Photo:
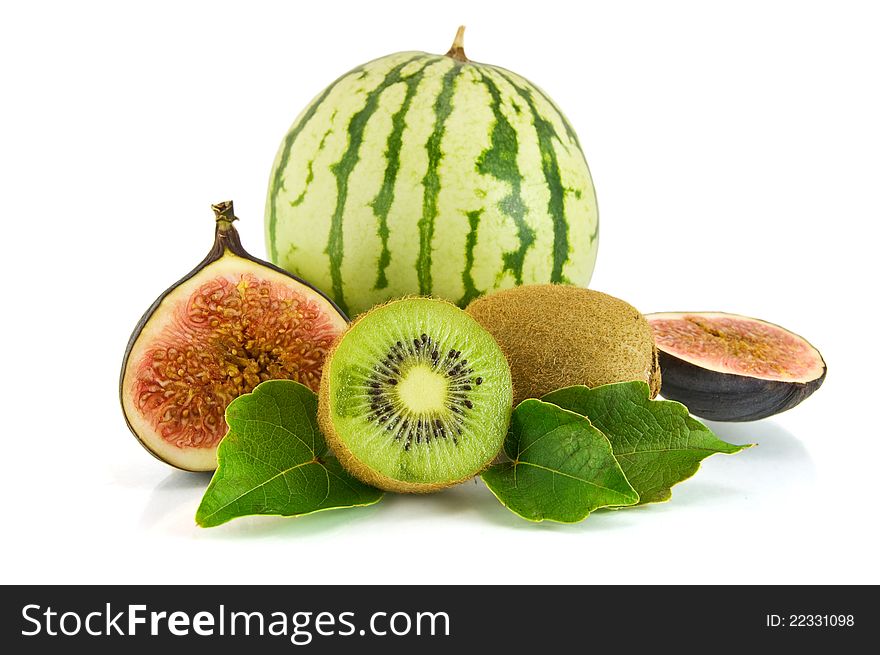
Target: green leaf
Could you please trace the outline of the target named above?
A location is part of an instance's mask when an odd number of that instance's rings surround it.
[[[512,461],[495,464],[482,474],[484,482],[496,497],[513,512],[531,521],[551,520],[566,523],[580,522],[594,510],[603,507],[636,504],[639,498],[616,461],[607,438],[584,417],[551,404],[533,399],[522,402],[513,412],[510,429],[504,445],[505,452]]]
[[[196,522],[203,527],[214,527],[237,517],[259,514],[297,516],[330,509],[373,504],[381,499],[383,493],[349,476],[329,450],[317,425],[317,399],[314,393],[302,384],[286,380],[271,380],[258,385],[253,391],[232,401],[225,412],[229,430],[218,447],[218,467],[196,513]]]
[[[574,386],[558,390],[544,396],[543,400],[584,416],[608,437],[615,455],[628,480],[640,495],[640,504],[667,501],[671,496],[671,487],[695,474],[704,458],[717,453],[734,454],[752,445],[733,445],[719,439],[704,425],[690,416],[685,405],[671,401],[651,400],[647,383],[636,381],[605,385],[591,389],[584,386]]]

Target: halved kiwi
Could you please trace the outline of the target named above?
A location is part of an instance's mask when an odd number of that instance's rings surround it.
[[[512,383],[508,363],[492,336],[464,311],[444,301],[427,298],[407,298],[376,307],[356,320],[337,342],[326,361],[320,390],[319,421],[328,442],[345,468],[360,479],[379,488],[400,492],[429,492],[469,479],[486,467],[498,455],[506,435],[512,407]]]

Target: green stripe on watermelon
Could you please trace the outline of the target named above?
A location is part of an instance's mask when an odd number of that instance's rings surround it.
[[[440,147],[445,131],[445,124],[453,108],[452,98],[455,80],[461,71],[461,67],[457,62],[443,75],[442,88],[433,106],[434,118],[434,129],[425,146],[428,153],[428,167],[422,182],[425,189],[422,210],[422,216],[418,223],[419,231],[419,253],[416,266],[418,275],[420,295],[431,295],[433,288],[431,273],[432,247],[435,222],[437,215],[437,199],[440,189],[440,182],[437,170],[443,155]]]
[[[539,113],[532,98],[531,91],[518,85],[507,75],[500,70],[496,73],[508,82],[524,100],[532,113],[533,124],[537,134],[541,156],[542,168],[550,193],[548,210],[553,220],[553,266],[550,279],[551,283],[561,283],[570,282],[563,275],[563,268],[569,257],[568,228],[564,212],[564,199],[565,189],[561,182],[557,157],[553,142],[559,140],[558,134],[550,121]]]
[[[477,240],[477,234],[479,223],[483,210],[478,210],[470,211],[466,213],[469,225],[469,230],[467,234],[466,241],[465,258],[466,262],[465,267],[462,273],[462,279],[465,291],[461,298],[457,302],[458,305],[464,307],[473,300],[482,295],[482,292],[476,287],[472,276],[472,272],[474,263],[474,250]]]
[[[388,215],[394,199],[394,188],[400,166],[400,152],[402,144],[402,135],[406,125],[405,118],[426,68],[442,59],[438,59],[430,62],[402,81],[407,86],[404,99],[399,109],[392,115],[392,129],[386,141],[386,163],[382,186],[371,205],[378,222],[378,232],[383,246],[379,255],[375,289],[387,289],[388,283],[385,271],[391,260],[391,254],[388,245],[389,230],[388,225]]]
[[[518,146],[517,134],[501,110],[501,94],[497,86],[485,73],[481,72],[480,76],[491,97],[491,107],[495,120],[491,134],[491,148],[484,151],[476,163],[476,170],[481,174],[488,174],[510,185],[511,192],[498,203],[499,210],[512,219],[516,227],[519,246],[516,250],[505,252],[503,256],[505,270],[511,271],[517,285],[523,284],[523,267],[527,250],[531,247],[535,239],[535,232],[529,226],[525,219],[527,209],[521,197],[521,187],[522,175],[517,164]]]
[[[368,121],[378,107],[380,96],[388,87],[401,81],[401,72],[410,64],[425,58],[417,56],[400,63],[391,69],[380,84],[367,93],[363,108],[353,116],[347,127],[348,139],[348,147],[342,158],[335,164],[331,166],[331,171],[336,178],[337,192],[336,206],[332,216],[329,236],[325,252],[329,256],[333,296],[338,299],[337,304],[347,315],[349,311],[345,298],[341,272],[342,261],[344,256],[343,225],[342,218],[347,200],[349,177],[359,159],[359,152],[362,142],[364,130]]]
[[[564,129],[569,140],[581,151],[581,146],[576,133],[565,115],[554,101],[544,92],[542,88],[529,82],[529,81],[513,72],[501,67],[495,67],[498,71],[502,73],[509,79],[518,80],[519,85],[527,85],[549,105],[553,109]]]
[[[337,86],[344,80],[355,74],[363,72],[363,66],[355,68],[338,78],[313,100],[304,113],[296,122],[283,141],[278,163],[276,164],[272,175],[269,194],[270,202],[267,217],[267,233],[269,244],[269,252],[272,262],[278,262],[278,255],[276,243],[277,213],[277,197],[279,192],[283,187],[283,177],[289,158],[291,150],[298,137],[305,128],[324,101]]]
[[[326,143],[327,139],[333,132],[333,128],[331,127],[326,130],[319,143],[316,156],[310,159],[307,164],[307,175],[303,189],[301,193],[294,200],[290,201],[290,207],[298,207],[304,200],[310,184],[314,179],[314,164],[318,154],[322,151]],[[336,113],[331,116],[330,122],[332,123]]]
[[[501,67],[494,67],[500,73],[504,75],[507,80],[518,80],[519,86],[527,85],[536,94],[547,103],[548,106],[553,109],[569,140],[576,146],[578,153],[583,160],[584,165],[589,172],[588,164],[582,150],[580,142],[578,137],[570,122],[553,99],[549,97],[541,87],[533,84],[524,78],[513,72]],[[589,235],[589,242],[592,244],[598,238],[598,221],[596,221]],[[577,190],[576,193],[581,193],[581,190]]]

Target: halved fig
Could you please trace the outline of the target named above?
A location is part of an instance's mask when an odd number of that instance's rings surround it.
[[[216,468],[216,447],[227,431],[225,409],[234,398],[251,391],[258,383],[270,379],[293,379],[318,391],[324,358],[336,336],[348,325],[345,315],[324,295],[299,278],[252,256],[243,249],[236,228],[231,200],[213,206],[216,222],[214,243],[209,253],[196,268],[163,293],[149,308],[134,329],[125,352],[120,379],[120,397],[127,425],[144,447],[156,457],[176,467],[193,471],[208,471]]]
[[[751,421],[767,417],[794,407],[820,387],[826,375],[826,365],[819,351],[803,338],[779,326],[757,319],[734,314],[714,312],[649,313],[646,317],[653,330],[663,379],[661,393],[665,398],[683,403],[695,415],[715,421]]]

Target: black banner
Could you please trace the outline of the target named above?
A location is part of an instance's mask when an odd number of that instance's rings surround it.
[[[163,653],[191,653],[194,646],[215,646],[222,641],[242,648],[256,647],[258,653],[329,652],[365,647],[386,652],[430,653],[483,646],[519,653],[532,649],[588,649],[616,644],[628,649],[642,645],[685,652],[702,652],[715,646],[853,647],[880,633],[874,588],[830,586],[788,587],[561,587],[527,586],[482,587],[208,586],[192,587],[54,586],[3,587],[2,614],[2,645],[19,647],[11,652],[63,652],[72,647],[87,648],[90,653],[116,653],[132,644],[161,648]]]

